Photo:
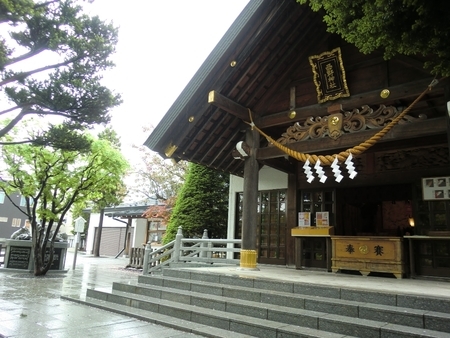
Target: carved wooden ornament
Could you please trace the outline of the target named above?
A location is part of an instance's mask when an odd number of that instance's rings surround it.
[[[355,109],[341,113],[336,113],[326,116],[309,117],[303,124],[296,123],[288,128],[276,142],[285,145],[290,143],[312,139],[322,138],[327,136],[335,140],[345,134],[360,132],[369,129],[377,129],[382,128],[388,123],[394,119],[400,114],[402,110],[392,106],[387,107],[383,105],[375,110],[365,104],[361,109]],[[422,114],[417,118],[406,115],[398,122],[400,124],[417,122],[426,119],[426,115]]]

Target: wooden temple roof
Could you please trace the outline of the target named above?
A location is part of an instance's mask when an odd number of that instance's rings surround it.
[[[231,156],[238,142],[243,141],[250,122],[249,109],[256,126],[276,140],[280,139],[295,151],[311,153],[331,153],[352,147],[369,138],[382,128],[384,113],[369,121],[381,106],[394,107],[399,111],[406,108],[428,87],[434,77],[422,66],[426,60],[422,57],[399,56],[388,61],[384,60],[381,53],[361,54],[356,48],[342,40],[339,36],[328,33],[322,19],[323,13],[312,12],[308,6],[300,5],[294,0],[251,0],[223,37],[145,142],[146,146],[165,157],[197,163],[239,176],[243,175],[244,161]],[[447,122],[448,80],[444,80],[427,93],[409,112],[408,117],[392,129],[375,147],[401,147],[412,143],[447,142]],[[319,99],[310,57],[319,55],[340,48],[342,66],[349,95],[319,103]],[[337,105],[341,105],[341,113],[349,115],[357,110],[358,119],[349,122],[345,133],[334,139],[329,137],[320,124]],[[261,142],[257,157],[259,162],[287,172],[294,171],[288,156],[268,143],[265,137],[261,137]],[[385,89],[389,89],[389,96],[384,98],[379,94]],[[290,137],[285,135],[294,132],[298,133]],[[367,109],[375,111],[366,114]],[[365,116],[361,121],[360,114]]]

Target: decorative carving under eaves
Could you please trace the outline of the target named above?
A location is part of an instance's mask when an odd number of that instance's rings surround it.
[[[435,147],[392,151],[389,152],[377,153],[376,158],[376,171],[380,172],[396,170],[410,170],[416,168],[425,168],[430,167],[437,168],[447,166],[450,164],[448,153],[448,148],[443,146],[439,146]]]
[[[309,117],[303,124],[297,123],[287,129],[277,141],[282,144],[287,144],[312,139],[323,138],[327,136],[334,139],[339,138],[342,134],[359,132],[369,129],[381,129],[395,118],[402,112],[403,108],[398,108],[391,106],[387,106],[381,105],[376,111],[365,104],[361,109],[355,109],[336,114],[313,117]],[[418,118],[406,115],[398,122],[401,124],[420,121],[427,118],[425,114],[421,114]]]

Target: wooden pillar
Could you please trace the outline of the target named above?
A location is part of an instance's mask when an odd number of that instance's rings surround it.
[[[288,174],[287,202],[287,230],[285,234],[286,252],[286,266],[296,266],[297,262],[300,258],[296,252],[296,246],[294,242],[294,238],[291,234],[291,229],[297,227],[297,174],[298,176],[297,162],[294,163],[295,171],[296,172]]]
[[[448,139],[449,155],[450,157],[450,85],[446,85],[444,93],[445,93],[445,97],[447,101],[447,135]]]
[[[259,147],[259,133],[255,130],[249,129],[246,133],[246,139],[245,141],[250,148],[250,155],[245,159],[243,187],[243,200],[242,223],[242,243],[240,255],[240,268],[245,269],[252,269],[257,270],[257,254],[256,245],[257,223],[257,202],[258,194],[259,166],[256,157],[257,150]]]

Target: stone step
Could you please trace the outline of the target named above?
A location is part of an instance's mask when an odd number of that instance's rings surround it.
[[[108,310],[115,311],[117,305],[123,307],[128,306],[136,309],[138,314],[142,315],[143,311],[151,312],[173,317],[185,322],[187,321],[199,325],[203,325],[215,327],[229,332],[226,337],[236,337],[235,333],[243,334],[249,336],[271,338],[291,337],[328,338],[342,338],[359,337],[346,334],[329,331],[325,331],[315,328],[293,325],[270,320],[252,317],[246,315],[216,310],[159,299],[116,291],[112,293],[96,290],[88,290],[86,301],[87,304],[94,304],[100,301],[103,306],[108,306]],[[360,337],[376,337],[368,333],[370,329],[361,327],[357,327],[353,332],[362,331]]]
[[[449,313],[450,305],[450,295],[446,298],[441,298],[403,293],[393,293],[376,291],[368,289],[359,289],[298,282],[290,282],[259,278],[240,277],[238,272],[225,274],[185,269],[164,269],[163,277],[171,277],[186,280],[215,283],[220,284],[246,287],[261,290],[275,290],[285,292],[289,294],[298,294],[338,299],[352,301],[393,306],[405,308],[423,310],[436,312]],[[151,275],[147,276],[141,275],[138,280],[141,283],[145,283],[145,278],[151,278]]]
[[[197,282],[190,280],[183,280],[171,277],[156,277],[143,279],[154,284],[145,284],[133,285],[117,283],[113,283],[113,290],[128,292],[150,297],[176,301],[183,303],[215,309],[225,310],[226,308],[235,310],[244,309],[244,313],[270,311],[263,317],[275,320],[285,321],[285,323],[311,326],[315,324],[305,325],[304,321],[314,322],[318,316],[323,313],[337,314],[348,317],[372,320],[401,325],[450,333],[450,313],[441,313],[390,306],[335,299],[330,299],[322,297],[291,294],[287,295],[283,293],[274,291],[258,291],[250,288],[230,286],[205,282]]]
[[[397,292],[380,292],[376,291],[298,282],[288,282],[271,279],[242,277],[235,273],[216,273],[208,271],[177,268],[166,268],[161,275],[142,275],[135,281],[128,283],[113,283],[111,291],[99,290],[87,290],[86,299],[77,301],[148,321],[208,337],[257,337],[278,338],[311,337],[416,338],[450,338],[450,298],[436,298]]]
[[[132,292],[125,292],[114,290],[113,293],[95,290],[88,290],[87,299],[95,299],[117,304],[126,305],[144,310],[151,311],[206,325],[259,337],[302,337],[302,332],[309,328],[310,334],[316,334],[310,330],[317,330],[317,337],[324,337],[326,333],[333,333],[339,336],[352,336],[368,338],[375,337],[399,337],[408,332],[404,337],[434,337],[439,338],[450,337],[450,334],[432,330],[422,329],[370,320],[316,312],[299,309],[285,308],[278,306],[264,307],[253,302],[243,301],[239,302],[235,299],[230,303],[225,303],[225,307],[218,310],[205,307],[200,303],[189,304],[178,301],[150,297]],[[290,315],[290,319],[285,318]]]
[[[61,299],[77,302],[81,304],[124,315],[144,321],[164,326],[205,337],[218,338],[230,338],[230,331],[207,325],[202,325],[189,321],[180,319],[175,317],[133,307],[96,299],[95,298],[83,299],[74,298],[69,296],[61,296]],[[254,336],[233,332],[233,338],[254,338]]]

